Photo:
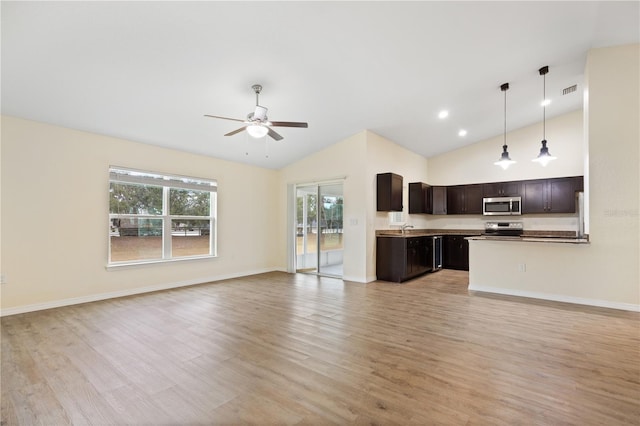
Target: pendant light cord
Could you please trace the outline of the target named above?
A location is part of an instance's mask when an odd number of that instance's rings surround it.
[[[543,74],[543,140],[546,140],[546,101],[547,103],[546,96],[546,74],[547,73]]]
[[[503,145],[507,146],[506,145],[506,141],[507,125],[507,97],[506,90],[508,89],[508,85],[507,87],[504,91],[504,131],[503,135],[504,141]]]

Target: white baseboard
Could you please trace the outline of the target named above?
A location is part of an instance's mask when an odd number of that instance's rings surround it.
[[[42,310],[97,301],[140,294],[163,290],[188,286],[248,276],[268,272],[281,271],[280,269],[268,268],[257,270],[228,274],[169,283],[165,283],[142,287],[111,292],[90,295],[47,302],[27,305],[4,309],[0,310],[0,317]]]
[[[479,285],[470,283],[468,289],[471,291],[483,292],[514,296],[524,297],[583,305],[601,307],[629,311],[640,312],[640,305],[625,303],[615,302],[604,300],[583,298],[571,296],[545,293],[535,292],[525,290],[509,289],[486,286]]]
[[[344,281],[359,283],[366,283],[366,281],[363,281],[361,277],[348,276],[344,275],[342,277],[343,282]]]

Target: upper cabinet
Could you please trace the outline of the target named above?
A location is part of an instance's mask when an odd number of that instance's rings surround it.
[[[517,181],[512,182],[508,182],[488,183],[482,185],[483,197],[490,198],[497,197],[501,197],[520,196],[521,194],[522,183]]]
[[[414,182],[408,184],[409,192],[409,214],[427,213],[431,213],[431,197],[430,186],[421,182]]]
[[[483,198],[508,197],[522,197],[522,214],[567,213],[575,213],[576,209],[575,198],[575,192],[583,190],[583,176],[573,177],[544,179],[450,186],[433,186],[420,182],[409,183],[409,213],[414,214],[418,213],[439,215],[454,214],[482,214]],[[384,194],[395,193],[391,189],[393,175],[400,179],[396,185],[396,207],[402,211],[402,177],[389,173],[378,176],[378,210],[382,212],[380,201],[389,199],[389,195]],[[382,206],[388,208],[388,202]],[[381,187],[383,192],[381,196]]]
[[[583,189],[583,177],[569,177],[567,178],[561,178],[534,180],[524,181],[522,184],[522,214],[548,213],[575,213],[576,209],[576,198],[575,193]]]
[[[431,186],[421,182],[416,182],[414,183],[409,183],[409,213],[412,214],[420,213],[424,214],[445,215],[447,214],[447,202],[446,197],[447,191],[447,187],[441,186]]]
[[[482,214],[482,202],[483,194],[482,185],[478,184],[473,184],[471,185],[459,185],[447,187],[447,214]]]
[[[377,211],[403,211],[402,198],[403,180],[402,176],[392,173],[384,173],[380,174],[377,174]]]
[[[448,213],[447,208],[447,186],[430,186],[430,191],[431,207],[432,209],[430,213],[434,215],[445,215]]]

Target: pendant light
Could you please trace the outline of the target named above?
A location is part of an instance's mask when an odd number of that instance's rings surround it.
[[[544,167],[551,161],[556,159],[556,157],[550,154],[547,147],[546,132],[546,106],[548,103],[546,97],[546,75],[549,70],[549,66],[545,66],[539,69],[539,73],[543,76],[543,100],[542,104],[543,108],[543,139],[541,142],[542,146],[540,150],[539,155],[531,161],[540,163]]]
[[[509,88],[509,83],[505,83],[500,86],[500,90],[504,92],[504,138],[503,151],[499,160],[493,164],[502,167],[504,171],[512,164],[516,163],[516,161],[510,159],[509,154],[507,150],[506,137],[507,132],[506,119],[506,113],[507,109],[506,104],[506,92]]]

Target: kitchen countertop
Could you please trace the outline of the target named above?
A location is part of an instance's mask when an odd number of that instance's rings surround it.
[[[431,236],[453,235],[470,236],[481,236],[483,230],[476,229],[472,230],[458,229],[416,229],[408,228],[403,235],[402,230],[376,230],[376,237],[401,237],[406,238],[410,237]]]
[[[478,236],[470,236],[466,238],[469,240],[476,240],[499,241],[522,242],[533,242],[556,243],[585,244],[589,244],[588,238],[567,237],[549,236],[530,236],[524,235],[519,237],[507,236],[480,235]]]
[[[484,230],[476,229],[416,229],[408,228],[403,235],[402,230],[376,230],[376,237],[392,237],[405,238],[425,236],[459,235],[464,236],[471,240],[507,241],[518,242],[536,242],[559,243],[584,244],[590,243],[587,235],[585,238],[577,238],[575,231],[552,231],[546,230],[524,231],[522,236],[508,236],[484,235]]]

